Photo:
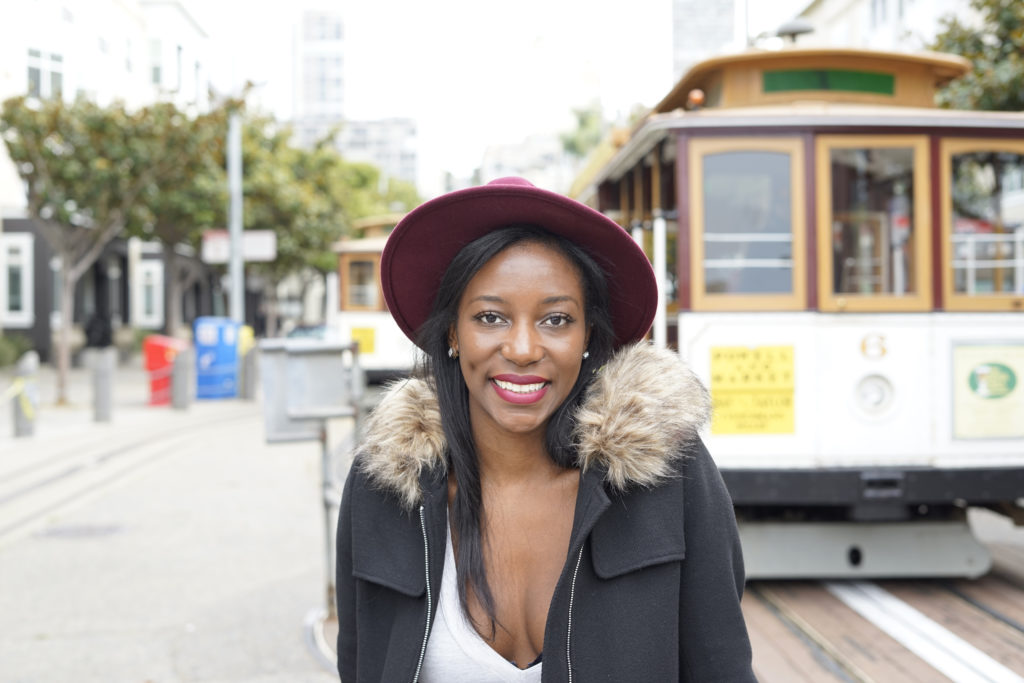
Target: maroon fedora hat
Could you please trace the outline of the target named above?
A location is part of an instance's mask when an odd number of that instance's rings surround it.
[[[657,284],[650,262],[630,234],[609,218],[585,205],[562,195],[538,188],[523,178],[505,176],[480,186],[455,191],[427,201],[409,213],[390,234],[381,258],[381,276],[383,293],[390,312],[404,333],[416,343],[418,329],[428,318],[443,274],[457,253],[466,245],[491,231],[515,224],[532,224],[568,239],[590,254],[607,275],[612,320],[616,347],[642,339],[650,328],[657,306]]]

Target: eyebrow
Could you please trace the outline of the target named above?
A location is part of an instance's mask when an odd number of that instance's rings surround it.
[[[580,303],[574,297],[567,295],[555,295],[542,300],[541,304],[548,305],[558,303],[569,302],[580,306]],[[490,303],[508,303],[502,297],[494,295],[479,295],[469,302],[471,303],[480,301]]]

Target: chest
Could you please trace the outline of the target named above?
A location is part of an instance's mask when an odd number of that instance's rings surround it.
[[[536,659],[543,649],[545,627],[552,598],[566,562],[573,522],[576,486],[504,496],[485,500],[482,541],[482,553],[496,618],[493,630],[478,595],[470,591],[467,597],[470,616],[480,635],[505,658],[524,666]]]

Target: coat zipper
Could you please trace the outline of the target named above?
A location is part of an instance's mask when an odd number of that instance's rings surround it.
[[[424,634],[416,670],[412,683],[418,683],[424,661],[426,649],[430,631],[432,612],[432,599],[430,575],[430,564],[429,547],[425,522],[424,506],[420,504],[419,511],[421,529],[423,536],[425,563],[426,595],[427,602],[426,621]]]
[[[572,683],[573,679],[573,675],[571,659],[571,638],[573,618],[573,612],[576,583],[583,552],[583,547],[581,547],[578,555],[573,574],[570,589],[570,595],[568,611],[567,629],[566,652],[568,671],[568,683]]]

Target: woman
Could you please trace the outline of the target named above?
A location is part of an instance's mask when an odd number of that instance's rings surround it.
[[[631,237],[614,222],[581,204],[511,177],[430,200],[409,214],[393,231],[380,261],[384,295],[395,320],[426,354],[418,377],[395,385],[371,416],[343,495],[337,542],[338,662],[342,683],[502,681],[752,681],[749,643],[739,603],[743,585],[741,552],[729,495],[698,434],[710,411],[706,391],[674,354],[642,343],[654,315],[658,296],[651,265]]]

